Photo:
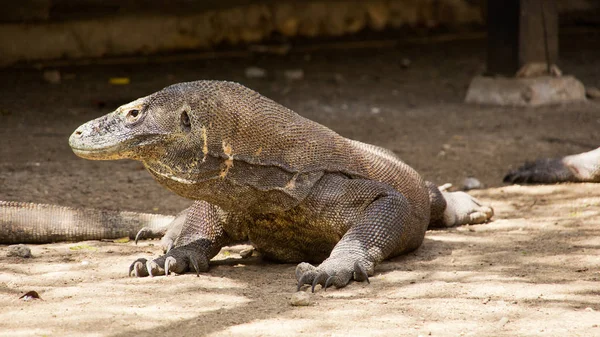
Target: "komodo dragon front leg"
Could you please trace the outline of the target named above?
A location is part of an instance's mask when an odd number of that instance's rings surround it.
[[[220,248],[231,241],[223,229],[223,223],[226,217],[224,211],[217,207],[204,201],[196,201],[192,206],[179,214],[169,232],[163,237],[162,241],[166,254],[152,261],[141,257],[132,263],[129,269],[129,273],[139,277],[161,275],[169,275],[170,272],[183,273],[192,268],[196,273],[209,271],[209,260],[219,252]]]

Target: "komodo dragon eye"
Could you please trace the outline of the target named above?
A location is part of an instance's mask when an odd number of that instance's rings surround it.
[[[137,109],[131,109],[133,110],[129,110],[126,116],[127,122],[131,122],[129,123],[136,121],[140,115],[140,111]]]

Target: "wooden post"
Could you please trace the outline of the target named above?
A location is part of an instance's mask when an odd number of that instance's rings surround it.
[[[549,66],[556,63],[558,59],[558,14],[555,0],[487,0],[487,22],[488,38],[487,75],[497,75],[514,76],[518,70],[526,64],[535,63],[541,63]]]

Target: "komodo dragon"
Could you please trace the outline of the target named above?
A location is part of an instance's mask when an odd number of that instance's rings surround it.
[[[344,287],[353,279],[363,281],[373,274],[375,265],[385,259],[414,250],[420,246],[429,224],[448,226],[486,222],[494,211],[462,192],[442,192],[434,185],[425,181],[411,168],[388,150],[344,138],[326,127],[305,118],[254,91],[236,83],[216,81],[198,81],[176,84],[122,106],[115,111],[80,126],[70,137],[70,145],[77,156],[93,160],[138,159],[159,183],[177,194],[196,201],[189,209],[181,233],[168,253],[151,261],[141,258],[131,263],[130,272],[139,277],[183,273],[192,268],[197,274],[208,270],[210,259],[226,244],[249,240],[264,258],[282,262],[301,262],[295,270],[299,288],[305,284],[313,285]],[[321,263],[316,267],[306,262]]]
[[[507,173],[503,180],[505,183],[520,184],[546,184],[566,182],[600,182],[600,148],[591,151],[559,158],[546,158],[527,163],[518,168]]]

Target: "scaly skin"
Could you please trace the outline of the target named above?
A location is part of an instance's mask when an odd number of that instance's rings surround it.
[[[174,219],[172,216],[85,208],[75,208],[51,205],[17,202],[0,201],[0,244],[35,243],[49,243],[63,241],[72,241],[114,239],[126,237],[132,238],[136,237],[151,238],[163,236]],[[138,232],[143,225],[145,229],[142,233]]]
[[[74,153],[84,158],[105,160],[127,158],[141,161],[158,182],[175,193],[196,201],[188,211],[180,234],[167,254],[155,260],[138,259],[131,264],[130,273],[140,276],[182,273],[190,269],[200,272],[208,271],[210,260],[223,245],[247,239],[268,259],[284,262],[301,262],[296,271],[299,288],[304,284],[343,287],[352,280],[367,280],[381,260],[419,248],[429,223],[445,226],[486,222],[492,215],[492,210],[465,194],[441,192],[388,150],[344,138],[327,128],[307,119],[245,87],[232,82],[199,81],[177,84],[118,108],[115,112],[91,121],[78,128],[69,140]],[[305,262],[321,263],[316,267]]]

